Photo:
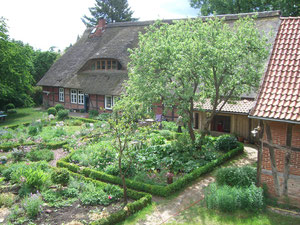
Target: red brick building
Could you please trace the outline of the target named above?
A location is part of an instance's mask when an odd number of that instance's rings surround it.
[[[256,104],[248,117],[260,120],[262,141],[262,154],[261,183],[266,183],[271,194],[278,197],[282,200],[288,199],[289,203],[300,206],[300,17],[291,17],[287,18],[281,18],[281,22],[273,48],[267,69]]]

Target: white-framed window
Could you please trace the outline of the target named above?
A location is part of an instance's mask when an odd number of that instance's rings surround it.
[[[59,88],[59,100],[60,102],[64,102],[64,88]]]
[[[118,101],[120,100],[120,96],[113,96],[113,104],[114,106],[117,102]]]
[[[82,90],[78,90],[78,104],[84,104],[84,94]]]
[[[71,103],[77,103],[77,90],[75,89],[71,89]]]
[[[111,95],[105,95],[105,108],[108,109],[112,109],[113,103],[113,99]]]

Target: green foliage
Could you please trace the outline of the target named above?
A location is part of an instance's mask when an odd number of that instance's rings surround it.
[[[11,193],[1,193],[0,196],[0,207],[5,207],[10,208],[12,206],[15,201],[15,195]]]
[[[89,112],[89,118],[94,118],[98,116],[99,114],[98,110],[89,110],[88,114]]]
[[[229,135],[223,135],[219,137],[218,138],[215,143],[215,146],[216,150],[226,152],[230,151],[232,149],[236,148],[238,145],[237,139],[233,136]]]
[[[15,109],[15,105],[12,103],[10,103],[6,105],[5,108],[6,111],[11,109]]]
[[[6,152],[7,152],[12,149],[15,148],[19,147],[20,145],[19,143],[11,142],[4,142],[6,143],[2,143],[0,146],[0,150],[1,149]]]
[[[239,13],[258,12],[277,10],[281,10],[281,16],[299,16],[299,3],[295,0],[274,0],[270,1],[258,0],[236,1],[226,0],[190,0],[191,6],[195,8],[199,8],[201,15],[205,16],[213,14],[223,15],[224,14],[235,14]]]
[[[165,138],[161,136],[157,135],[152,135],[151,139],[150,140],[150,144],[153,145],[161,145],[165,144]]]
[[[108,121],[109,117],[110,119],[111,114],[109,113],[101,113],[97,118],[97,120],[104,121]]]
[[[27,154],[21,149],[15,149],[11,152],[14,163],[15,162],[21,161],[25,156]]]
[[[35,83],[36,83],[41,80],[41,79],[49,69],[56,59],[58,59],[60,55],[59,53],[55,52],[53,47],[52,47],[47,51],[36,50],[34,53],[33,60],[34,70],[32,74],[35,81]]]
[[[251,91],[259,86],[264,66],[264,62],[268,55],[267,41],[256,28],[254,20],[248,17],[237,20],[232,27],[220,19],[215,17],[204,21],[203,19],[183,20],[170,24],[159,21],[147,27],[146,33],[139,36],[139,48],[130,49],[129,77],[126,87],[128,95],[149,107],[158,102],[162,102],[166,110],[176,106],[178,114],[183,117],[183,122],[187,122],[191,138],[194,142],[194,132],[192,127],[194,103],[206,99],[210,99],[211,107],[216,108],[221,102]],[[200,89],[196,88],[202,84]],[[148,87],[150,83],[152,88]],[[216,114],[215,110],[212,115]]]
[[[171,131],[177,132],[178,127],[175,122],[166,121],[162,121],[162,123],[163,129]],[[183,127],[182,129],[184,129]]]
[[[216,181],[218,185],[224,185],[240,187],[248,187],[256,182],[256,169],[252,167],[246,166],[244,167],[232,167],[222,168],[217,171],[216,177]]]
[[[12,184],[13,183],[17,183],[21,186],[20,193],[22,193],[26,194],[38,190],[40,191],[45,189],[50,185],[49,180],[50,182],[50,175],[47,171],[49,170],[49,165],[44,161],[40,161],[42,162],[34,163],[27,163],[23,162],[14,164],[12,165],[8,168],[3,171],[3,176],[4,176],[6,180],[10,180]]]
[[[28,129],[28,134],[31,136],[36,136],[37,135],[39,130],[37,126],[30,126]]]
[[[30,196],[25,198],[22,202],[22,204],[28,217],[32,219],[36,218],[39,213],[40,212],[41,212],[43,201],[40,195],[38,194],[31,194]]]
[[[58,111],[57,115],[57,119],[60,120],[64,120],[68,118],[69,112],[68,110],[61,110],[59,111]]]
[[[56,149],[60,148],[64,145],[68,143],[67,141],[57,141],[59,142],[54,142],[46,143],[45,142],[44,147],[51,149]]]
[[[55,108],[58,113],[60,110],[64,110],[64,106],[61,104],[56,104],[54,108]]]
[[[34,52],[33,48],[26,44],[24,44],[20,41],[10,40],[8,35],[8,31],[5,19],[2,17],[0,17],[0,50],[1,48],[0,57],[0,81],[1,79],[0,88],[1,89],[0,96],[0,106],[2,107],[9,103],[13,103],[16,107],[23,106],[31,106],[33,102],[30,95],[32,88],[33,79],[31,74],[34,69],[32,61],[32,56]]]
[[[54,169],[51,175],[51,179],[53,183],[63,185],[61,186],[66,186],[68,184],[70,177],[68,170],[64,168],[57,168],[59,169]]]
[[[161,136],[168,140],[172,140],[174,137],[173,133],[168,130],[162,130],[159,132]]]
[[[191,173],[187,174],[170,185],[165,187],[158,185],[152,185],[128,179],[126,179],[126,183],[128,187],[137,190],[150,193],[159,196],[167,197],[178,191],[182,189],[203,175],[211,171],[215,168],[243,151],[243,146],[240,142],[239,145],[236,149],[232,150],[218,158],[218,159],[211,162],[207,164],[192,171]],[[71,171],[84,174],[84,175],[93,179],[108,182],[110,183],[122,185],[122,181],[120,177],[114,176],[98,171],[89,168],[85,168],[81,171],[78,165],[71,164],[66,162],[62,160],[57,162],[57,166],[67,168]]]
[[[34,86],[32,90],[31,97],[32,98],[34,103],[35,103],[35,106],[39,106],[42,105],[43,101],[43,91],[41,86]]]
[[[53,136],[54,137],[58,137],[65,136],[67,134],[65,130],[63,129],[65,128],[59,127],[57,128],[56,128],[54,133]]]
[[[127,177],[131,177],[135,175],[137,171],[135,165],[131,164],[128,162],[124,160],[122,162],[122,170],[126,178]],[[108,173],[108,174],[116,176],[120,176],[120,173],[119,166],[116,162],[115,164],[109,165],[105,168],[104,172]]]
[[[54,107],[50,107],[50,109],[49,107],[47,111],[49,116],[51,114],[55,116],[57,112],[57,111]]]
[[[46,161],[50,161],[54,159],[54,155],[53,151],[52,151],[48,149],[35,149],[37,150],[32,150],[26,154],[26,157],[31,161],[41,161],[45,160]]]
[[[75,126],[81,126],[83,122],[80,120],[74,120],[73,122],[72,120],[72,125]]]
[[[263,193],[262,189],[255,186],[256,185],[251,185],[245,188],[241,188],[231,187],[226,185],[222,186],[216,186],[216,184],[212,184],[206,189],[205,196],[205,200],[206,206],[210,209],[217,209],[224,212],[232,212],[240,209],[248,211],[257,212],[261,211],[263,209],[264,205]]]
[[[115,1],[109,0],[96,0],[95,6],[90,8],[89,7],[90,14],[91,12],[91,17],[89,17],[85,15],[82,19],[83,23],[88,27],[96,26],[100,18],[104,18],[107,22],[108,23],[118,22],[129,21],[134,21],[138,19],[132,18],[133,11],[130,8],[128,4],[127,0],[113,0]]]

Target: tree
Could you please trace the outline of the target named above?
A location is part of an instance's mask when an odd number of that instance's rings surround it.
[[[299,10],[300,6],[300,2],[297,0],[246,0],[248,1],[242,0],[233,1],[231,0],[190,0],[190,3],[193,8],[200,8],[200,14],[205,16],[210,15],[214,13],[219,14],[232,14],[252,12],[258,12],[274,10],[280,10],[283,16],[300,16]]]
[[[116,149],[118,153],[118,159],[119,173],[122,180],[125,206],[127,203],[127,188],[125,179],[125,175],[130,166],[125,171],[122,167],[122,163],[124,160],[128,160],[130,165],[132,160],[132,159],[130,142],[134,134],[138,127],[138,121],[142,118],[143,114],[143,109],[142,105],[135,101],[134,101],[128,97],[123,96],[114,106],[113,111],[109,120],[108,121],[110,126],[111,134],[113,138],[113,143],[114,149]]]
[[[133,12],[130,8],[128,4],[127,0],[96,0],[95,6],[90,8],[89,7],[90,14],[91,12],[91,17],[89,17],[85,15],[82,19],[83,23],[88,27],[91,27],[97,25],[98,21],[100,18],[104,18],[107,22],[108,23],[118,22],[129,21],[134,21],[138,19],[132,17]]]
[[[12,41],[9,39],[7,27],[4,18],[0,18],[0,80],[1,80],[0,85],[0,104],[2,107],[9,103],[13,103],[17,106],[28,106],[32,104],[32,100],[30,96],[32,89],[33,78],[31,74],[34,69],[32,62],[32,58],[34,50],[30,45],[26,45],[19,41]]]
[[[43,51],[39,50],[35,51],[34,56],[33,62],[34,66],[33,78],[34,78],[36,84],[41,78],[42,78],[49,69],[54,62],[58,59],[59,55],[60,54],[56,52],[55,53],[54,48],[51,48],[47,51]]]
[[[173,107],[177,107],[177,113],[182,116],[188,124],[188,128],[191,139],[195,140],[193,128],[193,112],[195,103],[202,102],[209,100],[213,108],[206,121],[204,130],[207,130],[210,122],[215,114],[219,112],[227,102],[237,98],[243,93],[248,92],[258,87],[263,67],[263,61],[267,57],[266,40],[260,36],[253,19],[247,18],[241,19],[235,23],[234,27],[230,28],[224,21],[217,18],[213,18],[204,22],[200,19],[178,21],[173,24],[165,24],[158,22],[148,28],[147,32],[139,36],[139,47],[130,51],[129,78],[126,89],[127,94],[149,106],[161,101],[167,109]]]

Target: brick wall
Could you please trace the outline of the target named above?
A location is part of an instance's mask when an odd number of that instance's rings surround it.
[[[300,206],[300,151],[296,149],[291,152],[290,173],[290,177],[288,181],[288,196],[292,204]],[[267,184],[270,194],[275,196],[275,192],[271,166],[270,157],[268,148],[264,147],[263,149],[262,164],[262,174],[261,179],[263,183]],[[275,122],[269,122],[273,139],[273,143],[282,146],[286,146],[287,123]],[[279,173],[278,174],[282,192],[283,175],[284,169],[284,162],[285,150],[274,149],[277,169]],[[300,146],[300,125],[293,125],[292,132],[292,147],[299,148]],[[264,141],[266,141],[266,132],[264,135]]]

